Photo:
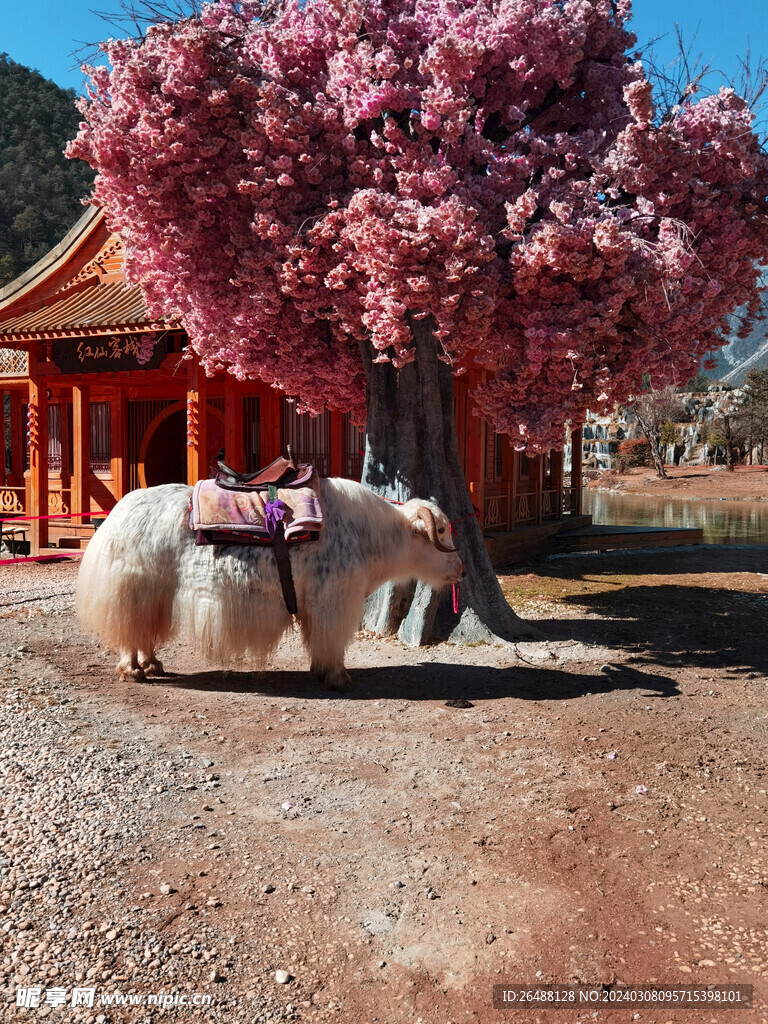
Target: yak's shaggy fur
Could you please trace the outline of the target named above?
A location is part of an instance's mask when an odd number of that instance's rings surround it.
[[[177,632],[194,639],[207,660],[223,663],[245,655],[262,667],[292,620],[285,606],[273,552],[262,546],[223,545],[197,546],[188,524],[191,487],[173,484],[130,492],[117,505],[90,542],[82,560],[76,592],[77,613],[84,625],[120,654],[119,672],[137,679],[164,672],[155,649]],[[428,539],[429,511],[441,545],[450,545],[450,523],[434,504],[415,499],[402,506],[392,505],[350,480],[322,480],[322,498],[326,523],[317,541],[291,545],[290,552],[298,604],[298,620],[311,660],[311,671],[333,689],[348,689],[350,679],[344,667],[344,654],[361,619],[366,596],[388,580],[403,581],[416,578],[438,588],[459,578],[464,568],[456,551],[441,551]]]

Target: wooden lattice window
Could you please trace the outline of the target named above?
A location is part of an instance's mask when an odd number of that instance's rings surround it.
[[[316,417],[297,413],[294,404],[282,398],[281,403],[281,431],[284,447],[290,444],[295,458],[302,462],[311,463],[321,476],[330,476],[330,415],[327,411]]]
[[[49,404],[47,408],[48,442],[48,473],[61,473],[62,464],[61,406],[57,404]],[[21,422],[22,436],[27,437],[27,424],[28,404],[21,405]],[[24,453],[24,470],[26,471],[30,469],[29,447],[25,444]]]
[[[362,477],[365,443],[365,436],[358,426],[352,424],[349,413],[345,413],[343,420],[343,477],[359,481]]]
[[[245,472],[254,472],[261,468],[261,459],[260,400],[258,396],[246,396],[243,400],[243,436],[244,446]]]
[[[96,402],[90,404],[90,471],[105,474],[111,472],[111,411],[109,402]]]
[[[486,466],[485,475],[486,481],[491,481],[496,482],[502,480],[503,476],[503,449],[504,435],[493,431],[490,426],[486,426]]]
[[[6,349],[0,349],[0,376],[27,376],[28,372],[28,355],[26,351]]]

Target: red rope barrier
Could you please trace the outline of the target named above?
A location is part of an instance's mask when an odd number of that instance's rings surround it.
[[[62,549],[55,554],[36,556],[31,556],[13,559],[0,560],[0,566],[19,564],[26,564],[33,562],[82,557],[83,551],[74,549],[70,550]]]
[[[479,509],[477,509],[473,504],[473,513],[459,519],[451,521],[451,525],[453,526],[457,523],[462,522],[474,517],[479,519],[481,514]]]
[[[22,516],[11,513],[6,516],[0,510],[0,519],[4,522],[27,522],[40,520],[57,519],[67,519],[90,516],[96,518],[104,518],[110,514],[109,511],[103,512],[90,512],[53,514],[45,516]]]
[[[456,533],[453,529],[455,524],[463,522],[470,518],[474,517],[479,519],[481,514],[480,510],[475,506],[473,504],[473,513],[467,515],[459,519],[450,521],[452,532]],[[384,500],[392,504],[403,505],[404,503],[394,499],[390,499],[385,497]]]
[[[53,514],[46,516],[22,516],[14,514],[4,515],[0,510],[0,540],[5,531],[5,527],[12,531],[16,523],[55,519],[67,519],[91,516],[97,518],[105,518],[110,512],[90,512]],[[0,566],[52,560],[64,558],[81,557],[84,551],[75,550],[59,549],[59,553],[0,560]]]

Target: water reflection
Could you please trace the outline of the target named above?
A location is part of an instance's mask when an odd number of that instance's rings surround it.
[[[584,489],[584,511],[591,515],[595,524],[697,528],[703,529],[705,543],[761,544],[768,545],[768,502],[703,500],[615,494]]]

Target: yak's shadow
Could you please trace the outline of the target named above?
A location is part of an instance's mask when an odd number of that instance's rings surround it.
[[[591,674],[570,672],[553,668],[532,666],[495,667],[429,662],[416,665],[378,667],[348,670],[355,688],[351,693],[339,693],[323,688],[305,672],[272,670],[260,676],[256,672],[226,670],[198,672],[187,675],[168,675],[155,679],[155,683],[186,690],[239,694],[257,694],[305,699],[407,700],[422,701],[519,699],[524,700],[570,700],[589,694],[637,689],[645,697],[674,697],[680,693],[674,680],[621,665]]]

